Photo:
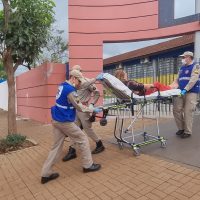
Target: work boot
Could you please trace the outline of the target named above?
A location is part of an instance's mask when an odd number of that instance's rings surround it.
[[[191,134],[185,133],[184,132],[181,136],[181,138],[185,139],[186,138],[191,137]]]
[[[54,173],[52,174],[48,177],[42,177],[41,179],[41,183],[44,184],[59,177],[59,174],[58,173]]]
[[[176,133],[176,135],[181,136],[183,133],[184,135],[184,130],[178,130]]]
[[[70,161],[68,160],[75,159],[77,157],[76,153],[76,149],[74,149],[74,148],[70,146],[69,149],[68,153],[66,154],[62,160],[65,162],[66,161]]]
[[[102,142],[100,139],[97,143],[96,141],[96,147],[92,152],[92,154],[96,154],[101,152],[104,151],[105,147],[104,147]]]
[[[102,165],[93,163],[89,168],[83,168],[83,171],[84,173],[97,171],[102,167],[100,166]]]

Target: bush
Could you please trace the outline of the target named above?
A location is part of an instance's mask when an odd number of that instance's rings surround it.
[[[10,134],[12,135],[7,135],[7,137],[0,140],[0,151],[5,153],[6,152],[18,149],[25,141],[26,140],[26,136],[23,136],[19,134]]]

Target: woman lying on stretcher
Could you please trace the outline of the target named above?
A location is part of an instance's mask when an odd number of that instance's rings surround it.
[[[173,83],[169,85],[165,85],[159,82],[155,82],[151,84],[145,84],[136,82],[138,81],[131,80],[127,80],[126,75],[125,77],[125,72],[121,71],[117,72],[115,75],[116,79],[117,78],[121,81],[131,90],[136,94],[140,96],[147,95],[148,95],[157,91],[163,91],[172,89],[176,89],[178,88],[178,84],[174,81]]]

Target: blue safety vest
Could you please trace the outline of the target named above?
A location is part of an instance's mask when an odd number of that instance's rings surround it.
[[[179,82],[179,89],[183,90],[186,86],[190,80],[193,68],[194,66],[195,68],[195,63],[192,64],[188,66],[182,66],[179,71],[178,84]],[[200,92],[200,83],[198,78],[198,82],[197,80],[196,84],[187,92],[198,93]]]
[[[71,92],[75,92],[77,90],[73,86],[66,82],[65,82],[60,85],[59,84],[58,91],[56,97],[56,104],[51,109],[51,114],[53,119],[59,122],[74,122],[75,120],[76,115],[76,111],[73,105],[69,102],[67,97]]]

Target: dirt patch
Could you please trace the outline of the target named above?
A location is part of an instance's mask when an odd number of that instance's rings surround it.
[[[10,152],[20,150],[31,147],[36,145],[36,144],[28,140],[25,140],[23,143],[18,146],[12,146],[4,147],[0,146],[0,154],[4,154]]]

